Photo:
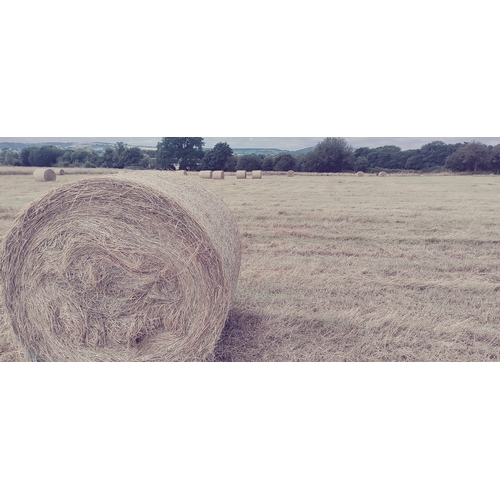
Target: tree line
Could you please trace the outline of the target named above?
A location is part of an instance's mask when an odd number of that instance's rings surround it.
[[[402,150],[399,146],[390,145],[373,148],[363,147],[355,149],[342,138],[327,138],[320,142],[311,150],[303,154],[294,155],[284,151],[274,155],[256,154],[234,155],[232,148],[226,142],[218,142],[212,149],[204,150],[204,139],[200,137],[171,138],[162,138],[155,150],[128,146],[121,141],[99,154],[91,148],[81,148],[73,150],[63,150],[51,145],[25,147],[20,152],[6,148],[0,152],[0,163],[5,165],[24,166],[37,166],[122,168],[167,170],[177,168],[191,170],[224,170],[229,172],[239,170],[259,170],[311,172],[321,173],[334,172],[377,172],[382,170],[430,172],[444,170],[479,173],[484,172],[500,173],[500,144],[493,146],[478,142],[447,144],[441,141],[432,141],[418,149]]]

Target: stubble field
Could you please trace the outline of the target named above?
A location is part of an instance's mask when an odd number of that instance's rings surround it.
[[[500,268],[497,249],[500,241],[500,212],[497,201],[500,188],[500,176],[419,176],[357,177],[352,175],[306,176],[264,175],[262,179],[238,179],[228,174],[225,180],[202,180],[193,172],[192,177],[220,196],[235,213],[241,233],[243,248],[241,272],[236,296],[214,357],[214,361],[497,361],[500,357]],[[0,177],[0,238],[5,234],[22,206],[54,187],[54,183],[36,183],[30,175],[5,175]],[[10,330],[4,311],[0,311],[0,361],[23,361],[23,356],[10,337]],[[84,175],[59,176],[55,184],[74,181]]]

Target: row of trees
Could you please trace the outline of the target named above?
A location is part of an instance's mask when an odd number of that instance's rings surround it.
[[[155,168],[172,169],[178,164],[181,169],[198,170],[206,169],[227,171],[260,169],[277,171],[330,172],[357,171],[374,172],[382,170],[414,170],[426,172],[445,169],[461,172],[491,172],[500,173],[500,145],[488,146],[478,142],[449,144],[439,141],[434,141],[423,146],[419,149],[403,150],[399,147],[390,145],[374,148],[363,147],[354,149],[343,138],[326,138],[305,154],[295,155],[285,152],[270,156],[253,154],[234,157],[231,147],[226,143],[219,143],[207,152],[203,152],[204,138],[163,138],[157,148],[157,163]]]
[[[6,149],[2,150],[0,154],[0,162],[5,165],[22,166],[33,166],[37,167],[48,166],[68,167],[73,166],[116,168],[134,167],[137,168],[154,168],[155,165],[154,152],[149,153],[137,147],[128,147],[122,142],[118,142],[114,148],[107,148],[101,155],[90,148],[81,148],[74,150],[63,150],[52,145],[40,146],[32,146],[24,148],[19,152],[14,150]]]
[[[414,170],[427,172],[446,169],[459,172],[489,172],[500,173],[500,145],[488,146],[478,142],[449,144],[439,141],[434,141],[416,149],[403,151],[400,147],[388,145],[375,148],[363,147],[354,149],[343,138],[327,138],[320,142],[311,150],[305,154],[295,155],[285,152],[274,155],[252,154],[235,156],[229,144],[221,141],[208,151],[203,150],[204,139],[200,137],[162,138],[155,150],[147,150],[136,147],[130,147],[119,141],[114,148],[108,148],[100,154],[90,148],[84,148],[73,150],[62,150],[54,146],[35,146],[24,148],[19,152],[5,149],[0,152],[0,163],[8,165],[33,166],[73,166],[154,169],[166,170],[178,168],[190,170],[223,170],[227,171],[260,169],[277,171],[332,172],[358,171],[375,172],[382,170]]]

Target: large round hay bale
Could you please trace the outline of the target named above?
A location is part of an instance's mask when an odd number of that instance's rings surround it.
[[[236,289],[241,257],[241,243],[235,217],[221,199],[190,178],[162,172],[130,172],[85,179],[61,185],[26,207],[3,240],[1,249],[0,280],[3,284],[2,301],[9,314],[13,331],[25,349],[29,360],[50,361],[199,361],[211,355],[226,320],[231,300]]]
[[[245,170],[237,170],[236,173],[236,179],[246,179],[247,174]]]
[[[60,168],[62,169],[59,169],[58,174],[61,175],[65,175],[65,173],[64,169]]]
[[[294,175],[294,171],[292,170],[288,170],[286,175],[289,177],[293,177]]]
[[[387,175],[386,172],[382,171],[378,173],[378,176],[381,177],[385,177]]]
[[[217,179],[219,180],[224,179],[224,171],[220,170],[215,170],[217,171],[213,171],[212,175],[212,179]]]
[[[361,177],[365,175],[363,171],[359,171],[355,174],[359,177]]]
[[[55,181],[57,176],[53,169],[48,168],[38,168],[33,172],[33,176],[36,181],[44,182]]]
[[[262,170],[253,170],[252,173],[252,179],[261,179],[262,177]]]
[[[201,170],[199,173],[199,177],[203,179],[211,179],[212,177],[212,171],[210,170]]]

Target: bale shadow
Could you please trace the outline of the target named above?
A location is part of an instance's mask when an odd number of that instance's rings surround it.
[[[248,360],[249,354],[252,358],[252,352],[255,354],[262,349],[259,340],[259,335],[265,327],[265,318],[261,315],[251,313],[240,308],[234,308],[229,311],[228,318],[214,349],[214,362],[227,362]],[[252,361],[257,361],[260,359],[252,359]]]

